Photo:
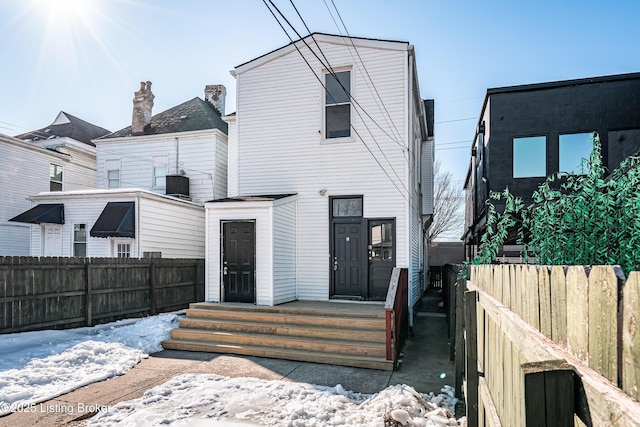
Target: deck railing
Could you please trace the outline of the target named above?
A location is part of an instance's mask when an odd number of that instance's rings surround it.
[[[395,267],[393,270],[385,304],[386,320],[386,359],[396,361],[398,358],[399,351],[407,335],[408,325],[408,269]]]

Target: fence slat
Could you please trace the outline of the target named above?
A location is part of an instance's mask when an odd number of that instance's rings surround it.
[[[552,314],[551,285],[548,279],[547,267],[543,266],[537,267],[539,266],[533,267],[532,265],[531,269],[536,269],[538,279],[539,301],[539,329],[542,334],[549,338],[552,336]],[[540,275],[543,278],[540,280]]]
[[[566,279],[564,267],[560,266],[552,266],[550,274],[551,302],[551,337],[554,342],[564,345],[566,343],[567,329],[567,300]]]
[[[618,327],[617,321],[618,301],[618,278],[612,266],[594,266],[589,275],[589,315],[588,319],[589,325],[589,366],[600,373],[605,377],[617,385],[618,369],[618,356],[617,349]]]
[[[640,272],[631,272],[625,284],[624,293],[622,337],[623,342],[622,369],[623,390],[628,394],[633,397],[640,400],[640,332],[638,329],[640,326],[638,316],[640,316]]]
[[[586,272],[582,266],[570,266],[567,271],[566,276],[567,308],[567,348],[571,353],[584,362],[588,362],[588,323],[589,317],[588,313],[589,301],[588,283]]]

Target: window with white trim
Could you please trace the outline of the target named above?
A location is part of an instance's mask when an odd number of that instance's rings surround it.
[[[105,173],[107,181],[107,188],[120,188],[120,175],[121,163],[119,159],[113,159],[109,160],[106,160],[105,165]]]
[[[168,172],[168,156],[153,156],[153,188],[161,189],[166,188],[166,176]]]
[[[86,257],[87,253],[87,231],[86,224],[73,224],[73,257]]]
[[[348,137],[351,136],[351,99],[350,95],[351,89],[351,72],[347,70],[338,72],[325,74],[325,139]]]
[[[131,242],[124,240],[113,240],[113,256],[117,258],[131,258]]]
[[[50,168],[49,172],[50,178],[50,191],[62,191],[63,187],[63,167],[60,165],[50,164]]]

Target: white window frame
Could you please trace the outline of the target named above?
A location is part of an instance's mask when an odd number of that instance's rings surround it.
[[[87,253],[88,233],[88,228],[86,223],[73,223],[71,229],[72,236],[71,237],[71,249],[73,257],[88,257]],[[76,241],[76,236],[75,232],[76,226],[84,226],[85,234],[85,241]],[[84,244],[84,255],[76,255],[76,244]]]
[[[111,253],[112,257],[117,258],[134,258],[134,239],[123,239],[119,238],[117,239],[112,239],[111,248]],[[125,248],[122,246],[128,246],[128,251],[121,251]],[[129,256],[120,256],[125,253]]]
[[[152,177],[152,189],[166,189],[166,175],[168,175],[168,166],[169,162],[168,155],[160,155],[156,156],[153,156]],[[163,174],[159,174],[161,168],[165,169]],[[162,183],[158,184],[160,179],[162,179]]]
[[[49,187],[49,191],[63,191],[64,189],[63,178],[64,180],[64,167],[61,165],[53,163],[50,163],[49,168],[49,181],[50,185]],[[55,174],[52,177],[52,168],[55,172],[56,168],[60,168],[60,180],[54,179]],[[52,190],[50,186],[54,183],[59,184],[60,186],[60,190]]]
[[[106,188],[120,188],[121,178],[121,159],[109,159],[105,161],[105,172]],[[109,173],[114,171],[117,171],[117,178],[111,178]],[[115,182],[115,185],[112,185],[112,182]]]
[[[343,66],[341,67],[335,67],[331,70],[323,70],[322,75],[321,95],[322,103],[322,111],[321,115],[322,119],[322,135],[324,143],[354,141],[353,129],[355,120],[354,119],[354,108],[353,104],[354,94],[354,73],[351,66]],[[350,105],[349,128],[349,136],[333,137],[328,137],[327,132],[327,117],[326,112],[328,106],[337,105]],[[329,75],[333,72],[338,73],[349,72],[349,101],[334,104],[332,103],[327,103],[326,96],[327,89],[326,84],[327,75]]]

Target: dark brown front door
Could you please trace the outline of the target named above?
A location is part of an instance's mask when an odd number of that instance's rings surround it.
[[[369,220],[368,225],[368,297],[371,299],[385,299],[387,294],[389,284],[393,269],[395,266],[395,236],[395,222],[392,218],[388,220]]]
[[[223,246],[222,267],[224,299],[225,302],[240,302],[255,303],[256,296],[255,275],[255,222],[223,222]]]
[[[333,278],[333,289],[332,296],[356,298],[366,298],[364,285],[365,273],[363,263],[363,250],[362,227],[361,222],[349,222],[345,223],[333,222],[333,264],[332,268]]]

